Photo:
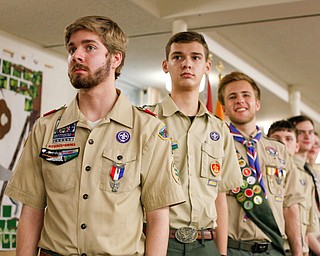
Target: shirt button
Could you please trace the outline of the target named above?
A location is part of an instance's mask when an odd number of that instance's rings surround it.
[[[82,224],[81,225],[81,229],[86,229],[87,227],[88,226],[84,223]]]
[[[87,256],[87,254],[86,253],[82,253],[81,256]]]
[[[95,142],[94,141],[93,139],[89,139],[88,143],[91,145]]]
[[[90,171],[91,169],[91,167],[90,166],[86,166],[85,169],[86,171]]]
[[[85,200],[89,198],[89,195],[88,194],[84,194],[83,196],[83,200],[84,198]]]
[[[122,155],[118,155],[117,158],[117,160],[122,160],[123,158],[123,156]]]

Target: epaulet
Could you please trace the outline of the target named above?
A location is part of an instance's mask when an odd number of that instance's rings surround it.
[[[157,114],[151,111],[147,108],[147,105],[143,105],[145,106],[137,106],[138,109],[144,111],[144,112],[149,114],[155,117],[157,117]]]
[[[63,108],[65,108],[65,105],[61,107],[60,108],[51,110],[47,112],[44,114],[43,113],[43,117],[50,115],[58,111]]]

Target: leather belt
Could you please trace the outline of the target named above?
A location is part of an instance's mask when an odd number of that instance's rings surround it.
[[[39,256],[63,256],[59,254],[52,251],[40,248],[40,251]]]
[[[169,238],[172,239],[176,239],[180,242],[185,243],[191,243],[197,240],[202,240],[200,239],[207,240],[213,240],[214,238],[214,229],[197,230],[191,227],[183,227],[176,230],[170,230],[169,233]]]
[[[234,240],[229,237],[228,240],[228,248],[229,248],[246,251],[254,253],[263,253],[274,249],[274,248],[270,242],[268,242],[242,241]]]

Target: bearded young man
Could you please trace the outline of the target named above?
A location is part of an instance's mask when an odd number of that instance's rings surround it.
[[[164,124],[154,117],[134,107],[115,86],[115,80],[120,74],[124,61],[127,44],[127,38],[115,22],[105,17],[97,16],[87,16],[76,20],[65,29],[65,42],[69,55],[68,61],[70,82],[80,91],[72,103],[39,119],[29,136],[13,177],[7,187],[6,194],[22,202],[23,207],[17,233],[17,256],[36,256],[40,246],[40,255],[157,255],[166,256],[169,228],[169,206],[184,201],[184,196],[180,186],[176,181],[172,167],[171,144],[166,135]],[[148,224],[145,237],[143,231],[144,210]]]

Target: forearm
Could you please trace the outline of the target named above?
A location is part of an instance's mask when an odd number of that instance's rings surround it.
[[[228,211],[226,198],[226,194],[224,193],[219,193],[215,203],[216,207],[217,215],[217,224],[215,241],[221,255],[227,255],[227,251],[228,231]]]
[[[43,225],[44,211],[37,209],[24,205],[21,214],[18,225],[17,238],[17,243],[16,256],[36,256],[38,251],[38,243]]]
[[[300,218],[299,209],[297,204],[294,205],[290,207],[284,208],[285,229],[286,234],[288,238],[288,240],[290,247],[291,252],[293,256],[300,255],[302,255],[301,233],[300,230]]]
[[[146,235],[146,249],[145,256],[164,256],[167,254],[167,250],[169,235],[169,207],[162,208],[152,211],[146,213],[147,222]]]
[[[309,247],[310,250],[316,255],[320,255],[320,242],[317,238],[314,233],[308,233],[307,235],[307,239]]]

